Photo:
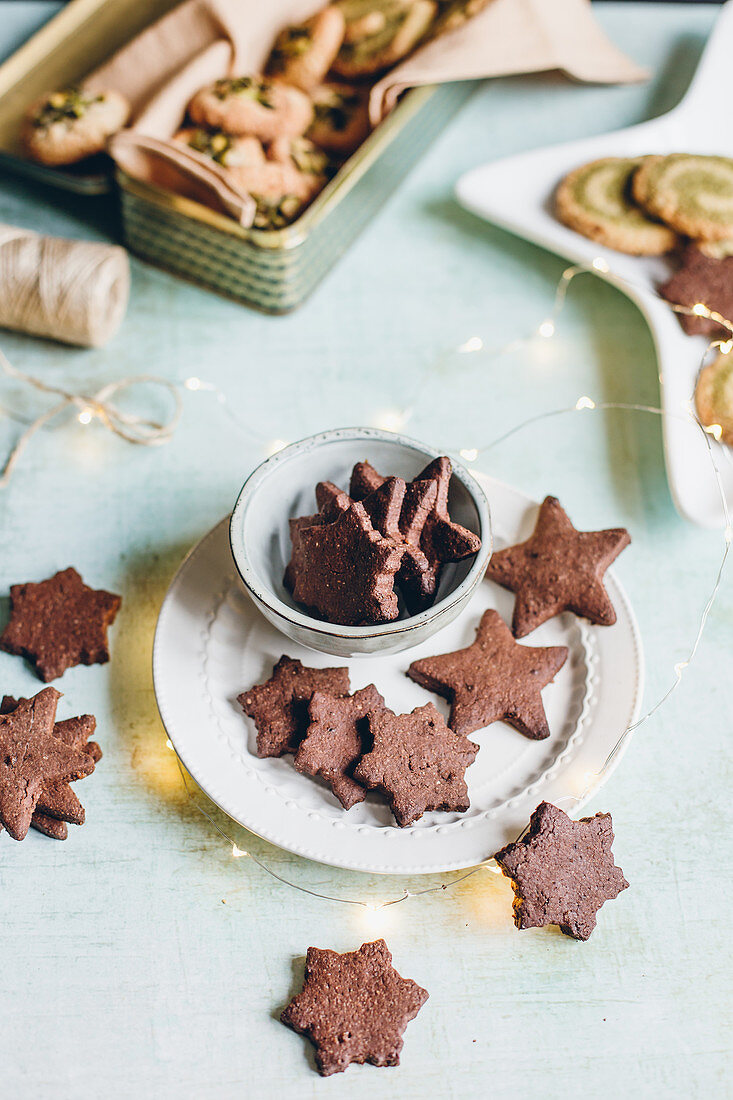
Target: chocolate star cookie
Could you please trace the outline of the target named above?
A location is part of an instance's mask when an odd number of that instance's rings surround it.
[[[297,573],[293,595],[295,600],[315,610],[330,622],[348,625],[357,625],[386,622],[396,619],[400,610],[393,583],[403,555],[403,547],[380,535],[374,528],[362,504],[354,502],[335,522],[306,528],[300,532],[301,567]]]
[[[316,514],[294,518],[289,521],[289,527],[291,542],[291,558],[284,575],[284,585],[293,593],[298,573],[303,569],[301,533],[308,528],[335,521],[342,512],[346,510],[352,502],[349,496],[331,482],[321,482],[316,488],[316,496],[319,510]]]
[[[353,768],[362,755],[363,734],[368,733],[368,715],[372,712],[384,708],[384,700],[374,685],[369,685],[351,695],[336,696],[320,691],[314,692],[309,705],[310,724],[305,737],[297,751],[294,762],[296,769],[310,775],[320,775],[328,784],[346,810],[365,798],[365,789],[352,778]]]
[[[733,323],[733,255],[718,259],[707,255],[696,245],[691,244],[684,250],[681,268],[659,287],[659,293],[669,302],[690,308],[700,302],[710,309]],[[684,331],[692,335],[700,334],[717,338],[730,339],[731,333],[725,327],[708,318],[677,314]]]
[[[369,729],[374,743],[371,751],[363,756],[354,771],[354,779],[369,788],[381,791],[387,796],[398,825],[407,827],[428,811],[466,811],[470,804],[464,773],[477,754],[479,746],[448,728],[434,704],[430,703],[407,714],[397,715],[386,709],[369,714]]]
[[[40,679],[47,682],[61,676],[68,668],[80,664],[106,663],[109,659],[107,629],[114,621],[121,604],[121,597],[108,592],[87,587],[75,568],[69,568],[42,582],[13,585],[10,590],[11,618],[0,638],[0,648],[12,654],[23,656],[32,663]]]
[[[337,696],[349,693],[350,684],[348,668],[329,668],[317,669],[306,667],[299,661],[284,655],[278,661],[269,680],[238,696],[238,701],[246,714],[253,719],[257,728],[257,756],[262,757],[279,757],[288,752],[295,752],[306,731],[308,723],[308,702],[315,691],[320,690]]]
[[[450,727],[458,734],[467,734],[504,719],[526,736],[536,740],[546,738],[550,734],[540,691],[550,683],[567,660],[567,647],[531,647],[518,645],[499,613],[491,609],[484,612],[478,628],[476,639],[470,647],[450,653],[413,662],[408,669],[408,676],[423,687],[446,698],[451,702]]]
[[[605,902],[614,898],[629,885],[614,861],[611,849],[614,840],[611,814],[600,814],[574,821],[554,805],[543,801],[532,814],[528,835],[502,849],[494,857],[512,883],[515,894],[514,918],[517,928],[524,929],[557,923],[564,934],[586,941],[596,926],[596,914]]]
[[[34,827],[57,839],[66,839],[68,831],[48,822],[68,822],[80,826],[85,820],[84,808],[68,782],[56,780],[43,782],[31,823]],[[94,765],[102,758],[102,751],[97,743],[89,740],[96,727],[96,719],[89,714],[55,723],[53,731],[54,736],[73,749],[81,749],[89,755]],[[0,714],[9,714],[17,709],[19,701],[10,696],[5,696],[0,704]]]
[[[320,1074],[325,1076],[344,1071],[351,1063],[390,1066],[398,1065],[405,1027],[416,1016],[429,994],[412,980],[402,978],[392,965],[392,956],[384,940],[363,944],[357,951],[344,953],[308,947],[303,990],[292,999],[281,1015],[281,1021],[297,1032],[308,1036],[316,1047],[315,1059]]]
[[[60,693],[52,688],[46,688],[30,700],[22,700],[11,714],[0,715],[0,822],[15,840],[24,840],[45,783],[68,782],[90,774],[94,767],[94,760],[80,748],[72,748],[54,734],[55,712]]]
[[[444,456],[434,460],[407,486],[400,524],[400,529],[406,542],[422,551],[423,558],[408,557],[402,578],[404,596],[410,612],[416,613],[431,605],[437,591],[442,564],[460,560],[478,552],[482,542],[477,535],[451,520],[448,509],[448,496],[452,470],[451,460]],[[358,500],[375,491],[385,480],[368,462],[356,463],[352,471],[350,490],[352,497]]]
[[[616,622],[616,614],[602,580],[605,571],[631,540],[627,531],[622,528],[591,532],[578,532],[556,498],[548,496],[541,505],[534,532],[526,542],[493,553],[486,576],[516,593],[512,629],[515,637],[523,637],[547,620],[566,610],[587,618],[594,624],[611,625]]]

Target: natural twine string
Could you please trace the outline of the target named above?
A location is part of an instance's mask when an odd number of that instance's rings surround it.
[[[129,296],[130,276],[128,255],[123,248],[95,242],[75,241],[39,235],[26,229],[0,224],[0,326],[81,346],[98,346],[105,343],[118,329],[126,310]]]
[[[164,378],[148,375],[131,376],[107,384],[92,395],[78,394],[47,383],[41,379],[17,370],[0,349],[0,368],[8,376],[42,393],[58,396],[62,399],[32,422],[15,443],[0,473],[0,490],[7,486],[24,449],[34,434],[46,424],[68,408],[74,406],[80,408],[79,421],[86,425],[96,417],[107,430],[130,443],[147,446],[157,446],[168,442],[178,426],[182,413],[182,396],[178,386]],[[167,391],[173,398],[173,410],[167,421],[159,421],[123,412],[110,399],[123,391],[144,384],[156,386]]]

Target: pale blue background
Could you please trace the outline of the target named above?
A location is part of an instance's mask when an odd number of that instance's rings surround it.
[[[7,1097],[445,1096],[450,1097],[692,1097],[725,1094],[730,999],[729,926],[721,899],[730,874],[728,751],[732,708],[733,595],[726,582],[697,659],[668,705],[638,732],[619,770],[592,808],[613,811],[617,854],[632,888],[602,910],[597,934],[581,945],[550,931],[515,932],[507,883],[485,873],[449,893],[411,901],[378,925],[359,913],[288,892],[245,863],[233,861],[210,827],[186,803],[155,709],[150,670],[152,631],[166,585],[186,549],[227,512],[245,475],[265,454],[267,438],[290,440],[330,426],[376,422],[384,410],[417,405],[406,429],[438,446],[477,446],[533,413],[574,403],[579,395],[656,403],[659,394],[651,340],[639,313],[621,295],[589,276],[574,283],[555,343],[540,347],[536,341],[502,357],[459,357],[453,349],[474,334],[497,348],[531,332],[549,311],[562,261],[463,214],[451,196],[459,173],[490,158],[631,123],[671,107],[683,93],[714,19],[712,5],[605,5],[595,10],[614,40],[654,72],[649,85],[623,88],[583,87],[551,75],[485,83],[303,310],[286,318],[263,317],[134,261],[130,311],[120,332],[104,350],[79,351],[3,333],[0,345],[19,367],[78,388],[146,370],[180,381],[194,374],[217,384],[229,395],[231,417],[210,393],[187,394],[184,421],[173,443],[156,451],[135,448],[66,419],[36,438],[0,502],[0,590],[74,563],[89,581],[124,594],[109,667],[71,670],[63,679],[62,713],[95,712],[105,759],[81,791],[89,823],[62,845],[33,833],[22,846],[0,836],[0,1072]],[[659,697],[691,640],[720,555],[720,539],[681,522],[668,499],[657,420],[584,414],[529,430],[480,465],[532,493],[557,492],[580,524],[629,524],[635,541],[618,566],[639,614],[648,656],[647,707]],[[354,1067],[343,1077],[322,1082],[312,1070],[308,1046],[274,1018],[291,991],[293,963],[310,943],[345,950],[384,930],[400,971],[429,988],[431,999],[410,1028],[399,1070]],[[0,181],[0,220],[73,237],[108,238],[117,232],[108,202],[72,198],[7,176]],[[328,870],[247,840],[282,872],[319,889],[378,899],[423,882],[383,881]],[[45,4],[0,4],[0,40],[13,44],[40,19]],[[1,690],[28,694],[39,685],[19,660],[0,654]],[[1,408],[36,413],[38,402],[5,381]],[[21,425],[2,416],[0,443],[9,446]]]

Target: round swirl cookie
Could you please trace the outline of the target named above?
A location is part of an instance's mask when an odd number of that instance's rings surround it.
[[[256,76],[220,79],[212,85],[201,89],[192,99],[188,109],[191,119],[199,126],[232,134],[255,136],[265,143],[282,136],[297,136],[303,134],[313,120],[313,107],[309,97],[297,88]]]
[[[130,107],[126,99],[114,90],[108,90],[95,94],[80,88],[73,87],[60,91],[46,94],[35,102],[26,113],[21,134],[21,141],[28,155],[37,162],[51,166],[72,164],[104,151],[109,138],[123,127],[129,117]]]
[[[633,197],[651,215],[659,218],[679,233],[696,239],[712,241],[733,237],[733,159],[720,156],[704,156],[685,154],[645,157],[633,180]]]
[[[733,355],[729,353],[720,355],[713,363],[703,368],[699,375],[695,393],[696,409],[701,422],[707,427],[717,424],[721,429],[720,441],[733,446]]]
[[[631,255],[661,255],[673,249],[678,244],[678,237],[673,230],[655,220],[636,205],[631,196],[631,182],[634,175],[647,158],[613,158],[600,159],[576,168],[560,183],[555,196],[555,214],[563,224],[600,244]]]
[[[336,5],[329,5],[303,24],[284,28],[277,38],[267,65],[267,73],[308,92],[318,86],[325,78],[343,42],[346,23],[342,12]]]
[[[316,144],[328,152],[342,156],[350,154],[365,140],[370,131],[368,108],[368,91],[351,86],[333,83],[320,85],[312,94],[315,116],[314,121],[308,132],[308,137]]]
[[[434,0],[336,0],[346,20],[346,29],[343,44],[332,66],[333,72],[348,80],[369,76],[391,67],[408,55],[430,30],[438,9]]]

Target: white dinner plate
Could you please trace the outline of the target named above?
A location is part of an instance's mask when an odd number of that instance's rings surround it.
[[[513,156],[469,171],[457,182],[457,199],[470,211],[569,260],[589,267],[596,258],[605,261],[608,271],[598,273],[620,289],[639,306],[649,325],[655,342],[661,386],[666,463],[671,493],[680,513],[697,524],[713,528],[724,525],[723,509],[704,437],[688,416],[706,338],[685,335],[674,312],[653,291],[673,271],[668,259],[632,257],[597,245],[557,221],[552,212],[552,197],[557,184],[572,169],[600,157],[685,152],[733,155],[733,115],[729,106],[733,100],[733,0],[724,6],[694,79],[683,101],[671,113],[623,130]],[[722,445],[713,443],[729,505],[733,507],[733,460]]]
[[[159,615],[154,647],[154,686],[162,720],[181,761],[209,797],[237,822],[280,847],[320,862],[362,871],[405,874],[443,871],[476,865],[521,831],[537,803],[580,794],[601,767],[623,730],[637,718],[642,692],[642,648],[629,600],[611,572],[605,576],[619,620],[613,627],[595,627],[567,613],[545,624],[523,641],[536,645],[568,645],[569,660],[543,695],[552,736],[533,742],[502,722],[470,735],[481,747],[466,775],[472,807],[465,813],[428,813],[410,828],[395,827],[386,802],[375,794],[346,812],[325,784],[295,771],[291,757],[260,759],[255,755],[255,727],[238,706],[237,695],[270,675],[274,663],[284,653],[318,668],[339,662],[289,641],[262,616],[245,592],[232,563],[225,519],[190,552],[171,584]],[[402,713],[433,700],[447,717],[448,705],[407,678],[405,671],[412,660],[470,644],[483,610],[494,606],[510,621],[513,595],[485,580],[465,612],[439,633],[407,653],[350,660],[352,691],[374,681],[391,709]],[[527,538],[534,525],[538,506],[516,490],[478,474],[491,504],[498,546]]]

